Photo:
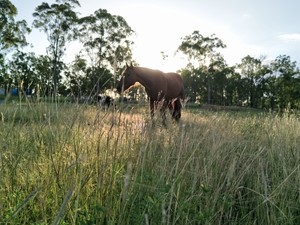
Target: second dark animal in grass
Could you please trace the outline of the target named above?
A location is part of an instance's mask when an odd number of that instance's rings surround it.
[[[114,100],[111,96],[103,95],[100,94],[97,96],[97,100],[99,104],[108,108],[109,108],[109,107],[114,105]]]

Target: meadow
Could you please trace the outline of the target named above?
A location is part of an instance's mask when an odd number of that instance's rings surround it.
[[[173,123],[168,116],[167,128],[162,125],[158,115],[153,122],[149,119],[149,111],[147,106],[121,104],[115,109],[106,110],[100,107],[91,105],[64,103],[57,104],[24,102],[0,104],[0,224],[147,224],[223,224],[250,224],[284,224],[293,225],[300,224],[300,121],[296,114],[287,112],[283,114],[246,111],[212,111],[195,108],[184,108],[180,123]]]

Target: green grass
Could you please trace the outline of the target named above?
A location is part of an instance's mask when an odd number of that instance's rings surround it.
[[[118,107],[121,111],[107,111],[93,106],[66,104],[34,103],[28,102],[24,104],[0,104],[0,224],[223,224],[300,224],[300,122],[296,115],[286,113],[280,116],[271,114],[223,111],[183,110],[181,123],[175,124],[168,119],[167,127],[163,127],[159,118],[153,124],[148,118],[148,108],[141,106],[127,108],[125,104]]]

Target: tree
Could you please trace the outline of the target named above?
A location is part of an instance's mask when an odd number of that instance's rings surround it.
[[[109,70],[105,68],[97,67],[95,68],[88,68],[86,72],[86,76],[83,81],[82,89],[84,94],[90,96],[95,96],[101,92],[111,87],[113,80],[112,78],[113,76]]]
[[[53,93],[56,98],[57,93],[57,89],[60,78],[60,74],[62,67],[59,66],[62,65],[62,57],[65,51],[65,47],[67,43],[75,39],[77,33],[77,29],[76,25],[78,21],[77,13],[73,11],[75,7],[80,6],[79,2],[76,0],[56,0],[56,3],[50,5],[44,2],[41,5],[37,6],[33,15],[35,18],[33,22],[33,26],[45,32],[48,40],[50,44],[47,49],[51,57],[52,63],[51,68],[51,72],[53,88]]]
[[[187,65],[187,67],[181,70],[180,73],[183,79],[183,80],[185,87],[185,96],[188,96],[191,102],[197,102],[200,100],[199,97],[200,96],[199,87],[200,80],[199,75],[201,72],[199,68],[197,69],[196,69],[192,67],[190,69]]]
[[[242,96],[241,97],[243,91],[241,75],[235,71],[235,67],[229,67],[228,70],[229,70],[227,74],[226,75],[226,99],[227,105],[236,105],[236,106],[241,104]]]
[[[197,86],[199,90],[193,92],[196,93],[201,93],[202,96],[206,96],[207,102],[209,104],[213,101],[211,100],[212,94],[212,87],[213,77],[216,71],[213,67],[218,65],[221,66],[222,62],[225,66],[226,64],[222,56],[217,51],[218,48],[225,48],[226,46],[221,40],[214,35],[212,35],[209,37],[205,37],[201,35],[199,31],[195,31],[190,35],[186,36],[182,38],[182,42],[178,48],[176,52],[181,52],[188,56],[189,64],[189,68],[193,71],[191,71],[190,75],[199,77],[197,79],[193,78],[193,80],[201,81],[196,85],[193,85],[193,89]],[[219,76],[221,74],[219,70],[218,72]],[[220,63],[216,61],[221,60]]]
[[[94,12],[94,14],[80,19],[79,22],[81,25],[80,33],[81,35],[81,40],[83,43],[86,51],[90,57],[92,66],[95,70],[99,70],[101,68],[106,68],[112,71],[115,75],[120,73],[120,71],[123,67],[125,62],[131,60],[132,56],[131,47],[133,43],[129,38],[133,34],[133,30],[131,28],[127,23],[123,17],[110,14],[107,10],[103,9],[99,9]],[[116,79],[116,75],[113,78],[113,85],[115,85]]]
[[[236,67],[240,70],[241,76],[244,81],[245,87],[244,89],[247,97],[245,100],[249,103],[250,107],[260,107],[262,106],[262,102],[264,91],[263,86],[264,88],[263,82],[264,84],[265,75],[269,73],[270,72],[268,68],[264,65],[263,64],[263,59],[259,59],[252,57],[248,55],[242,59],[242,62]]]
[[[66,85],[68,88],[68,93],[75,97],[80,98],[82,95],[83,97],[84,87],[84,80],[86,79],[87,67],[87,61],[79,55],[76,55],[75,60],[71,63],[70,68],[70,70],[66,72]]]
[[[266,76],[263,82],[264,89],[263,104],[262,106],[266,108],[274,110],[277,104],[277,98],[276,83],[277,77],[271,74],[268,76]]]
[[[277,99],[280,109],[291,108],[299,108],[300,104],[300,91],[299,93],[300,88],[299,69],[296,68],[296,61],[291,61],[290,56],[280,55],[275,60],[271,65],[273,73],[277,78],[275,86],[276,90],[276,95]]]
[[[47,55],[41,55],[37,57],[36,56],[35,67],[35,68],[38,80],[38,84],[36,86],[36,93],[37,97],[42,96],[49,96],[51,93],[51,88],[53,87],[52,82],[52,74],[51,70],[52,62],[51,58]]]
[[[65,84],[68,89],[68,93],[72,95],[73,97],[78,98],[85,97],[89,97],[93,99],[100,92],[104,92],[104,90],[110,88],[113,82],[112,75],[110,71],[104,68],[98,68],[100,67],[93,68],[88,66],[87,61],[83,58],[81,56],[77,55],[75,59],[72,63],[70,69],[66,74],[66,82]],[[99,89],[97,90],[99,84]]]
[[[9,92],[10,88],[11,81],[8,71],[8,66],[5,62],[4,58],[0,58],[0,87],[3,87],[4,89],[4,93],[5,95]]]
[[[183,52],[186,56],[187,54],[188,58],[192,64],[196,63],[201,64],[207,64],[208,59],[213,57],[213,55],[217,54],[216,49],[220,48],[224,48],[227,46],[220,40],[222,39],[217,38],[214,34],[209,37],[205,37],[201,35],[199,31],[195,31],[190,35],[186,36],[182,38],[182,42],[176,51],[180,51]]]
[[[13,85],[18,88],[18,92],[20,96],[27,94],[31,95],[32,94],[32,90],[35,89],[38,83],[38,79],[37,74],[35,68],[35,63],[36,59],[34,53],[30,53],[19,51],[17,51],[17,52],[13,54],[12,59],[9,64],[10,76],[10,80]]]
[[[14,17],[17,15],[17,10],[15,6],[8,0],[0,0],[0,54],[0,58],[4,57],[4,52],[2,52],[11,48],[11,47],[15,47],[27,45],[26,39],[25,35],[31,31],[29,27],[28,29],[27,23],[25,20],[19,21],[15,21]]]
[[[225,99],[226,93],[225,95],[226,79],[227,79],[226,74],[230,72],[230,71],[223,56],[218,53],[215,54],[210,57],[210,62],[208,67],[207,80],[206,82],[207,86],[207,100],[208,104],[225,104]]]
[[[17,10],[15,6],[8,0],[0,0],[0,84],[5,90],[5,95],[9,91],[10,87],[10,83],[11,83],[8,70],[8,66],[5,57],[8,51],[27,45],[27,43],[25,35],[31,31],[27,24],[25,20],[19,21],[15,21],[15,17],[17,14]]]

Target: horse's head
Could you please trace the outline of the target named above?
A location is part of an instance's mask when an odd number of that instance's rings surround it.
[[[131,62],[131,65],[128,65],[126,62],[126,67],[124,71],[122,73],[120,81],[118,83],[117,88],[117,92],[120,93],[121,93],[129,88],[136,83],[136,75],[134,69],[134,67]]]

